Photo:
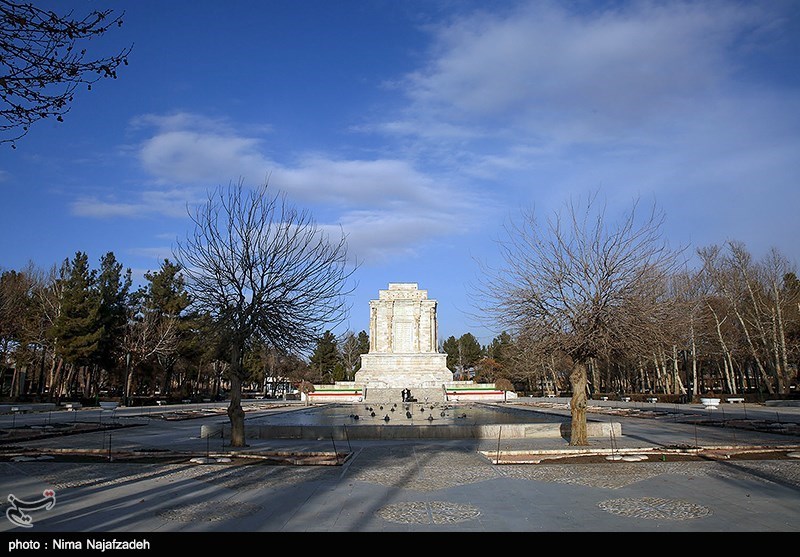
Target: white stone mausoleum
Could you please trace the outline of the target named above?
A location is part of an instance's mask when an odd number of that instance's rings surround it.
[[[421,401],[474,400],[502,400],[515,397],[514,393],[496,389],[495,384],[477,384],[471,381],[453,381],[453,374],[446,366],[447,355],[438,351],[437,301],[428,298],[427,290],[420,290],[417,283],[389,283],[387,290],[380,290],[378,300],[370,300],[369,353],[361,355],[361,365],[352,382],[338,382],[334,385],[314,385],[314,391],[305,395],[306,400],[318,402],[402,401],[402,390],[410,390],[412,396]]]
[[[437,324],[436,317],[437,302],[428,298],[427,290],[418,290],[416,283],[390,283],[388,290],[379,290],[379,299],[370,301],[370,353],[361,355],[361,368],[355,375],[355,382],[371,388],[441,388],[441,384],[453,382],[453,375],[446,366],[447,355],[438,352]]]

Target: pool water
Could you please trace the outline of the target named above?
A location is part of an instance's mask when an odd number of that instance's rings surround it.
[[[465,403],[411,403],[371,404],[360,403],[351,405],[335,404],[274,413],[267,416],[259,416],[254,422],[265,425],[298,425],[307,426],[330,425],[476,425],[501,424],[548,423],[559,420],[552,415],[524,409]]]

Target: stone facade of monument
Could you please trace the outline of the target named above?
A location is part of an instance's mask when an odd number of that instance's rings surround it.
[[[390,283],[387,290],[379,290],[379,299],[370,301],[370,353],[361,355],[361,368],[355,375],[355,383],[363,385],[367,388],[440,388],[453,381],[453,374],[446,366],[446,354],[438,353],[437,302],[428,298],[427,291],[418,289],[417,283]]]
[[[415,400],[421,403],[445,401],[504,401],[517,396],[513,393],[497,389],[494,384],[476,384],[471,381],[453,381],[453,374],[446,366],[447,355],[438,352],[437,302],[428,298],[427,291],[419,289],[417,283],[389,283],[388,290],[379,290],[379,299],[370,301],[369,352],[361,355],[361,366],[353,381],[340,381],[332,385],[314,385],[314,391],[302,395],[303,400],[316,403],[396,402],[403,400],[402,392],[409,389]]]

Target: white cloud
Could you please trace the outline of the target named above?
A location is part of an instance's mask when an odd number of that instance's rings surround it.
[[[89,217],[136,217],[157,215],[185,217],[187,205],[205,201],[207,189],[241,178],[246,185],[256,186],[268,179],[270,186],[287,194],[289,202],[311,210],[331,231],[343,229],[348,234],[350,254],[357,259],[374,263],[399,254],[412,255],[420,245],[443,235],[460,234],[487,214],[489,207],[485,200],[480,200],[450,175],[437,175],[423,171],[409,158],[350,159],[330,156],[325,153],[309,153],[281,163],[269,160],[263,153],[264,145],[262,139],[234,133],[232,124],[188,113],[178,113],[164,116],[148,115],[135,119],[134,128],[151,132],[142,142],[136,154],[143,168],[152,178],[152,183],[142,192],[131,191],[126,200],[118,189],[113,199],[83,197],[72,204],[73,214]],[[475,216],[479,206],[482,214]]]
[[[71,213],[77,216],[99,218],[124,217],[136,217],[148,211],[147,207],[139,203],[126,203],[103,201],[93,197],[85,197],[77,200],[71,203]]]
[[[242,177],[250,181],[262,182],[276,165],[264,157],[258,150],[259,140],[231,135],[223,135],[210,132],[182,131],[175,130],[159,133],[144,142],[139,153],[139,157],[145,170],[154,176],[159,183],[173,183],[203,185],[208,186],[223,180],[227,181],[236,177]]]
[[[409,161],[388,159],[366,160],[335,160],[321,156],[314,156],[303,159],[294,167],[282,167],[272,174],[271,182],[300,200],[353,207],[384,207],[402,204],[411,204],[423,207],[440,206],[443,197],[448,198],[449,185],[437,182],[434,178],[415,169]]]
[[[587,13],[571,13],[564,3],[534,2],[508,14],[477,13],[436,29],[431,59],[425,67],[407,76],[406,89],[413,104],[402,127],[392,120],[384,128],[409,132],[416,123],[419,135],[429,134],[433,121],[437,130],[445,123],[490,128],[494,134],[523,130],[539,141],[586,141],[607,140],[651,120],[662,121],[665,115],[684,110],[686,102],[696,102],[719,92],[735,69],[728,54],[752,30],[773,22],[756,6],[719,2],[689,3],[633,3]]]
[[[142,142],[138,155],[144,169],[160,184],[179,184],[209,187],[242,178],[246,184],[256,185],[267,181],[299,202],[315,204],[332,204],[347,207],[386,207],[410,203],[424,207],[441,206],[444,199],[452,203],[452,185],[422,172],[409,160],[380,158],[371,160],[334,158],[319,153],[300,156],[297,161],[287,161],[281,164],[269,159],[262,153],[263,143],[260,139],[232,133],[219,133],[213,129],[229,130],[232,126],[197,116],[182,113],[161,118],[151,115],[137,119],[138,125],[149,123],[158,127],[153,135]]]
[[[168,114],[145,114],[134,117],[130,123],[132,130],[157,129],[159,133],[166,133],[172,131],[192,131],[225,135],[233,135],[244,132],[250,133],[264,133],[272,131],[271,126],[263,124],[243,123],[237,123],[235,127],[228,119],[220,117],[213,117],[193,112],[178,111]]]
[[[158,189],[149,185],[140,199],[124,202],[86,200],[74,210],[127,216],[140,210],[174,215],[185,214],[185,201],[213,186],[241,178],[249,185],[261,184],[269,175],[270,185],[287,193],[292,201],[311,208],[329,227],[341,226],[348,235],[352,253],[371,262],[402,254],[413,256],[427,242],[474,229],[491,219],[500,199],[516,207],[532,204],[555,206],[566,196],[600,188],[613,203],[653,194],[664,206],[679,207],[687,195],[707,204],[727,188],[746,192],[746,184],[763,177],[764,189],[777,192],[796,176],[791,158],[798,145],[795,90],[766,94],[744,69],[742,54],[774,39],[775,14],[761,4],[714,2],[642,2],[581,5],[584,11],[572,11],[575,4],[535,1],[493,13],[481,12],[433,28],[428,62],[396,82],[409,99],[405,108],[382,119],[351,126],[350,131],[374,133],[376,157],[350,156],[340,143],[327,152],[275,154],[261,131],[229,121],[186,112],[142,116],[133,123],[136,131],[148,133],[137,151],[140,164],[158,186],[181,192],[183,202],[168,194],[157,200]],[[769,199],[748,193],[763,215]]]
[[[362,210],[345,213],[336,225],[326,225],[322,228],[334,236],[343,232],[347,236],[348,252],[355,259],[369,265],[375,265],[400,256],[414,256],[430,242],[443,236],[465,231],[469,227],[464,224],[459,225],[459,219],[456,215],[430,211],[410,212],[395,212],[375,210]]]
[[[96,196],[87,196],[78,198],[70,204],[71,213],[77,216],[96,218],[111,218],[115,217],[138,218],[160,215],[175,218],[187,217],[187,206],[202,201],[201,192],[191,188],[170,188],[159,190],[150,190],[129,192],[128,196],[133,200],[121,201],[117,199],[122,191],[115,191],[113,199],[100,199]]]

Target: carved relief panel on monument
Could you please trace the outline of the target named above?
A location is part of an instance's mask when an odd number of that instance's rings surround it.
[[[437,342],[436,301],[427,299],[427,291],[417,289],[416,283],[390,283],[390,290],[380,290],[379,299],[370,301],[370,353],[433,353],[438,352]]]
[[[415,331],[414,314],[414,307],[418,303],[410,300],[396,300],[393,302],[392,341],[392,353],[409,353],[414,351],[415,338],[418,336]]]

